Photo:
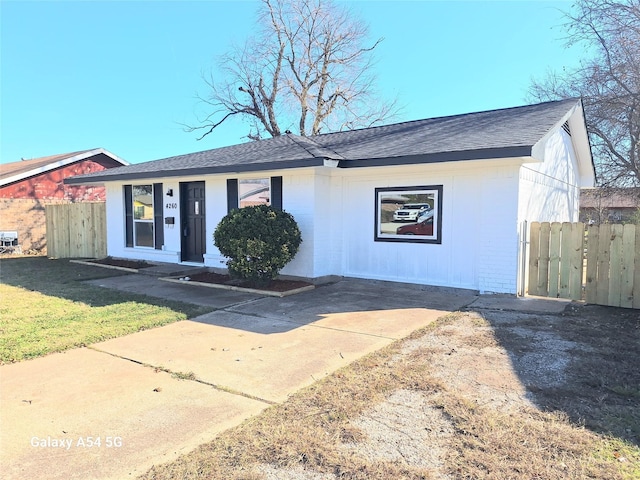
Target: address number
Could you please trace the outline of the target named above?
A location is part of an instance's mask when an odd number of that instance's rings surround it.
[[[167,203],[165,207],[167,209],[176,209],[177,207],[177,203]]]

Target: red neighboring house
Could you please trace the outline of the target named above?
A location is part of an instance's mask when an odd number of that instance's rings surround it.
[[[0,165],[0,231],[17,231],[19,242],[24,251],[43,251],[46,245],[46,228],[44,205],[54,203],[91,202],[105,202],[105,187],[64,185],[63,179],[77,175],[101,171],[129,164],[103,148],[94,149],[13,162]]]

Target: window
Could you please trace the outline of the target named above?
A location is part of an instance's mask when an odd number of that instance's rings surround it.
[[[442,185],[434,186],[381,188],[375,188],[375,241],[406,242],[433,243],[441,244]]]
[[[282,209],[282,191],[283,179],[280,175],[268,178],[246,179],[239,180],[237,179],[227,179],[227,207],[229,212],[236,208],[242,208],[247,206],[265,204],[270,205],[276,209]]]
[[[132,185],[132,194],[134,221],[134,246],[154,247],[154,219],[153,196],[153,185]]]
[[[142,185],[124,185],[126,247],[143,247],[161,249],[164,242],[162,191],[162,183]]]
[[[262,178],[260,179],[242,179],[238,181],[238,204],[239,208],[243,208],[247,206],[252,206],[265,204],[270,205],[271,204],[270,191],[270,178]]]

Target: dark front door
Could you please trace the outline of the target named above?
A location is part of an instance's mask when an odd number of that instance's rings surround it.
[[[180,184],[181,196],[181,216],[182,240],[181,257],[182,261],[193,262],[204,262],[203,256],[206,251],[205,191],[205,182],[189,182]]]

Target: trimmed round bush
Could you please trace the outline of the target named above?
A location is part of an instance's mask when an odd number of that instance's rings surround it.
[[[224,217],[217,226],[213,236],[215,245],[224,256],[228,258],[227,265],[231,277],[247,280],[258,285],[266,285],[277,276],[280,270],[294,258],[302,241],[300,231],[294,217],[286,212],[264,205],[257,205],[233,210]]]

